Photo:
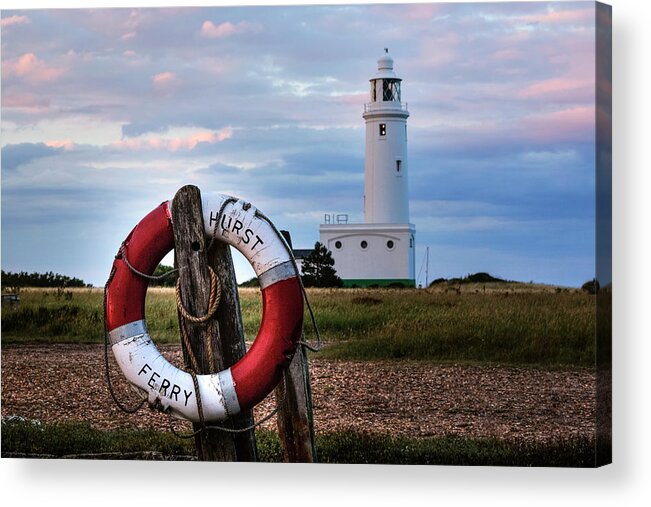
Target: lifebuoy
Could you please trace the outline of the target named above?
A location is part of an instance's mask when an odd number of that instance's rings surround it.
[[[210,375],[197,375],[204,421],[218,422],[252,407],[264,398],[279,381],[283,370],[291,361],[301,335],[303,316],[303,299],[299,276],[290,250],[273,225],[249,203],[224,195],[202,196],[203,221],[206,235],[226,242],[241,252],[251,264],[259,280],[262,293],[263,309],[261,325],[255,341],[243,358],[230,368]],[[106,326],[113,353],[122,372],[131,384],[147,395],[150,404],[179,417],[199,423],[200,417],[194,382],[190,374],[173,366],[161,355],[149,334],[145,318],[145,302],[148,280],[133,271],[138,271],[150,275],[162,259],[174,246],[173,226],[170,209],[171,203],[167,200],[141,220],[127,237],[114,261],[106,292]]]

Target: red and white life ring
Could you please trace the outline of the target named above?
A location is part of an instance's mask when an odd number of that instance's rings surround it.
[[[259,280],[262,293],[263,311],[261,325],[255,341],[243,358],[230,368],[210,375],[197,375],[204,420],[208,422],[222,421],[258,403],[274,388],[294,354],[301,335],[303,316],[303,302],[300,281],[291,251],[273,226],[250,204],[225,195],[202,196],[203,221],[206,236],[224,241],[236,248],[249,260]],[[174,246],[173,227],[169,202],[164,202],[141,220],[127,237],[114,261],[106,292],[106,325],[115,358],[121,370],[131,384],[147,395],[149,403],[179,417],[199,423],[200,417],[193,379],[190,374],[173,366],[159,352],[149,334],[145,318],[145,302],[148,280],[136,274],[125,262],[125,256],[131,266],[142,273],[151,275],[161,260]]]

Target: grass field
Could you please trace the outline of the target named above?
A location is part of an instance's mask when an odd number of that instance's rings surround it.
[[[595,443],[588,439],[578,439],[548,443],[522,443],[484,439],[467,439],[452,437],[441,437],[420,439],[348,432],[337,432],[326,434],[317,434],[316,441],[317,461],[322,463],[357,464],[421,464],[519,466],[593,467],[595,462]],[[187,459],[195,455],[194,440],[178,438],[170,433],[140,430],[122,430],[102,431],[91,428],[88,423],[44,424],[23,421],[2,423],[2,457],[58,457],[92,459]],[[257,430],[256,434],[259,462],[282,462],[281,444],[277,434],[267,430]]]
[[[553,367],[593,367],[595,358],[595,297],[580,291],[525,284],[470,285],[450,290],[382,289],[310,289],[308,293],[326,346],[317,357],[349,359],[412,359],[441,362],[482,362]],[[103,341],[103,292],[99,289],[77,289],[63,290],[22,289],[20,305],[2,307],[2,343],[53,342],[97,343]],[[158,343],[178,342],[177,317],[172,289],[150,289],[147,296],[146,314],[151,334]],[[258,289],[239,289],[246,339],[253,341],[261,320],[261,299]],[[314,340],[314,332],[306,315],[304,329],[308,340]]]
[[[454,287],[446,286],[426,290],[406,289],[310,289],[308,293],[325,343],[323,350],[310,358],[373,360],[377,359],[531,366],[546,368],[595,368],[596,298],[582,291],[529,284],[468,284]],[[580,438],[542,443],[519,442],[481,438],[440,437],[412,438],[350,432],[317,434],[318,461],[325,463],[369,463],[546,466],[594,466],[596,448],[594,439]],[[125,430],[99,431],[84,423],[49,424],[24,422],[2,423],[2,456],[49,457],[75,457],[106,459],[184,459],[195,454],[193,440],[179,439],[168,432]],[[2,307],[2,344],[103,342],[103,292],[99,289],[22,289],[20,305]],[[147,296],[146,313],[152,337],[159,343],[178,342],[177,313],[172,289],[150,289]],[[261,300],[258,288],[239,289],[247,341],[254,338],[261,320]],[[275,432],[260,430],[256,432],[260,461],[277,462],[282,460],[280,442]],[[304,329],[308,340],[314,341],[314,333],[306,313]]]

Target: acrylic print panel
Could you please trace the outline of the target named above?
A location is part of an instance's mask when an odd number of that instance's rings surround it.
[[[610,463],[611,223],[611,7],[593,2],[493,3],[118,9],[2,10],[2,458],[194,459],[363,463],[590,467]],[[242,199],[223,208],[202,210],[217,232],[238,244],[257,232],[239,219],[258,206],[277,228],[290,232],[293,251],[322,339],[320,352],[307,352],[301,346],[279,387],[253,409],[256,428],[239,434],[215,429],[198,402],[216,399],[189,376],[185,401],[194,409],[195,424],[161,412],[180,392],[155,364],[140,365],[140,390],[131,389],[105,340],[103,289],[114,263],[143,284],[128,267],[129,246],[115,259],[123,240],[145,215],[188,183],[200,188],[205,204],[220,193]],[[219,311],[234,323],[232,339],[237,343],[239,311],[247,345],[256,337],[264,308],[279,308],[282,302],[268,288],[293,275],[293,263],[257,278],[249,261],[235,251],[231,278],[226,247],[220,247],[224,295]],[[148,327],[134,336],[111,329],[114,342],[148,333],[175,370],[193,368],[185,363],[172,277],[149,282],[145,312]],[[236,404],[243,381],[204,385]],[[155,274],[162,274],[192,255],[177,242],[177,254],[165,256]],[[314,345],[317,338],[309,312],[304,313],[303,340]],[[140,404],[144,392],[147,403],[132,414],[121,410],[111,394],[126,407]],[[223,370],[239,359],[217,353]],[[258,386],[260,371],[252,369],[244,380]],[[248,426],[253,419],[238,417],[228,428]],[[106,383],[105,357],[112,388]],[[280,310],[277,325],[287,324]]]

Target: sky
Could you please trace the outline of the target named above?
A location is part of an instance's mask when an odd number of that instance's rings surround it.
[[[295,248],[311,248],[319,238],[318,228],[326,213],[348,213],[352,222],[363,222],[364,104],[370,101],[368,80],[373,76],[384,47],[389,47],[410,113],[408,138],[410,217],[416,228],[416,274],[424,281],[423,259],[429,246],[429,280],[484,271],[506,279],[575,286],[595,277],[595,8],[592,2],[529,2],[525,3],[427,4],[129,9],[2,10],[1,261],[3,271],[53,271],[103,286],[121,241],[144,215],[187,183],[197,185],[203,193],[218,192],[242,197],[264,211],[279,228],[290,230]],[[234,256],[239,282],[254,276],[245,258]]]

